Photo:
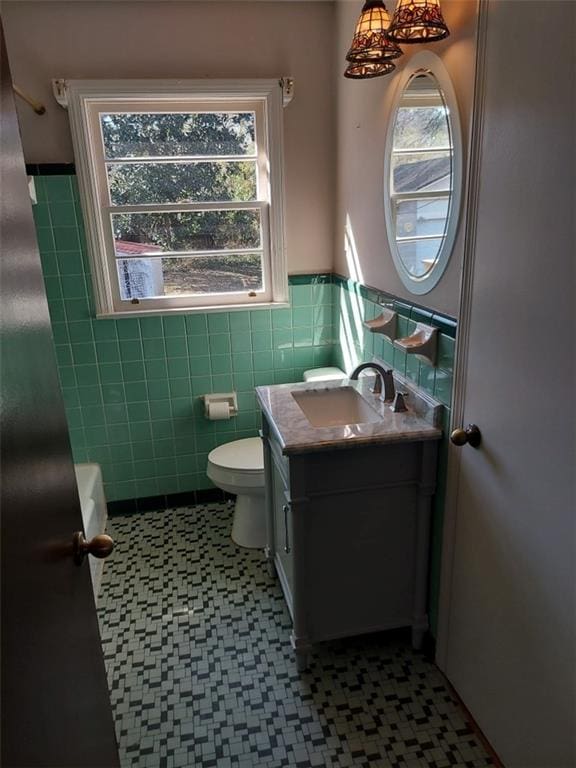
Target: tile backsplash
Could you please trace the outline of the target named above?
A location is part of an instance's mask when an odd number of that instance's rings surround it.
[[[350,370],[362,361],[370,360],[373,356],[383,361],[449,408],[451,403],[456,327],[454,320],[399,300],[383,292],[368,288],[350,279],[334,276],[334,281],[337,288],[335,295],[333,325],[337,337],[336,360],[343,369]],[[373,319],[381,313],[383,306],[392,307],[398,314],[398,337],[404,337],[413,333],[417,322],[438,327],[438,358],[436,367],[421,362],[417,357],[397,348],[381,334],[373,333],[363,326],[363,321]]]

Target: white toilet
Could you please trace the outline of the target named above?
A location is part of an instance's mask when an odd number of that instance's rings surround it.
[[[236,501],[232,533],[232,540],[240,546],[248,548],[263,548],[266,543],[266,525],[264,495],[265,488],[263,447],[261,437],[252,437],[231,442],[213,449],[208,456],[207,476],[217,487],[236,496]],[[329,367],[307,370],[304,374],[304,381],[318,381],[345,379],[346,374],[338,368]]]
[[[266,541],[266,535],[264,501],[264,465],[262,440],[258,436],[234,441],[220,446],[212,450],[208,457],[207,476],[220,489],[237,496],[236,501],[232,535],[234,542],[242,547],[253,548],[264,548]]]

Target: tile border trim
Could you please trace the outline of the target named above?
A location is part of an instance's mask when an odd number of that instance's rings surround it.
[[[458,323],[456,318],[442,313],[436,312],[428,307],[398,297],[383,290],[362,284],[352,279],[336,273],[332,273],[333,284],[345,289],[357,292],[364,299],[383,305],[388,304],[401,316],[419,322],[424,322],[439,328],[443,334],[455,339]]]
[[[47,175],[51,176],[56,175],[75,175],[76,171],[74,163],[52,163],[50,164],[26,164],[26,174],[29,176],[36,176]]]
[[[166,494],[115,501],[111,501],[106,504],[109,516],[133,514],[139,514],[144,512],[157,511],[166,509],[218,502],[222,502],[235,499],[234,495],[224,492],[217,488],[209,488],[171,494]]]

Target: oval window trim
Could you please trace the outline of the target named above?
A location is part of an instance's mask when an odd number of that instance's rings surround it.
[[[426,294],[436,286],[446,270],[453,248],[460,216],[462,193],[462,170],[463,166],[461,129],[456,95],[449,75],[441,59],[435,54],[429,51],[420,51],[410,59],[409,63],[400,75],[394,96],[391,113],[392,117],[387,132],[384,161],[384,207],[386,230],[389,247],[395,267],[404,285],[411,293],[419,295]],[[390,189],[392,150],[397,114],[403,94],[408,84],[416,74],[427,74],[432,76],[438,84],[448,111],[447,120],[453,149],[452,168],[452,189],[444,238],[434,265],[423,277],[416,277],[407,270],[397,248],[394,236],[395,226],[392,215]]]

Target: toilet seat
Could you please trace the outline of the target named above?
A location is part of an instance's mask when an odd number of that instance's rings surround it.
[[[258,437],[242,439],[221,445],[210,452],[208,458],[213,464],[225,469],[238,470],[249,472],[259,471],[262,472],[264,468],[264,461],[262,440]]]
[[[237,492],[228,487],[236,486],[238,490],[261,488],[264,493],[264,466],[263,447],[261,439],[257,437],[238,440],[220,446],[212,450],[208,456],[208,463],[207,474],[214,484],[230,492]]]

